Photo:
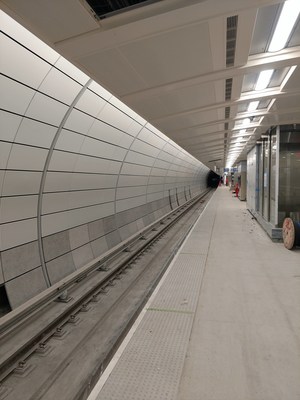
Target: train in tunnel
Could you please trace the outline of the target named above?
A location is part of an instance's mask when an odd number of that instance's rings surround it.
[[[181,205],[202,192],[209,186],[216,187],[217,175],[101,86],[1,11],[2,28],[1,39],[2,56],[1,61],[1,98],[1,160],[0,173],[1,201],[0,205],[1,229],[0,287],[2,299],[7,299],[10,308],[14,309],[31,298],[78,269],[173,209]]]

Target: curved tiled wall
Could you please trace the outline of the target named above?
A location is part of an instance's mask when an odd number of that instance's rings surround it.
[[[207,168],[87,76],[3,13],[1,13],[1,81],[0,116],[1,120],[0,155],[0,234],[1,246],[0,285],[5,284],[9,300],[13,308],[35,295],[166,213],[175,206],[204,190],[206,183]]]

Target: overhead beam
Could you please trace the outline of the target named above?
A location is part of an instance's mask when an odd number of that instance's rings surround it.
[[[278,99],[285,98],[292,96],[300,95],[300,89],[291,90],[287,91],[288,90],[280,91],[278,88],[274,89],[267,90],[261,93],[256,92],[252,92],[247,95],[243,95],[241,98],[234,100],[221,102],[217,103],[184,111],[166,115],[155,119],[150,120],[152,124],[156,124],[160,122],[172,119],[176,117],[183,117],[195,114],[206,111],[210,111],[215,109],[227,107],[236,106],[242,103],[257,100],[264,100],[276,98]],[[221,120],[220,124],[221,122],[227,120]]]
[[[78,59],[96,54],[100,52],[128,44],[143,39],[154,37],[163,33],[170,32],[195,24],[206,23],[213,18],[237,14],[241,12],[252,11],[257,8],[282,2],[285,0],[250,0],[226,0],[226,2],[217,0],[211,0],[209,1],[200,1],[195,4],[191,4],[191,2],[181,2],[185,5],[177,9],[171,9],[156,13],[152,17],[144,18],[141,17],[138,21],[123,23],[119,21],[119,25],[112,28],[108,23],[102,22],[103,26],[80,35],[67,38],[54,43],[56,49],[66,55],[73,57],[73,59]],[[13,0],[1,0],[9,6],[10,9],[17,8],[10,4]],[[125,17],[120,14],[119,20]],[[40,6],[42,15],[42,6]]]
[[[222,130],[206,133],[201,133],[193,135],[184,136],[188,130],[194,130],[225,123],[226,122],[230,123],[239,120],[246,118],[250,116],[264,116],[268,117],[273,116],[283,116],[286,114],[294,113],[299,115],[300,119],[300,107],[292,107],[294,108],[283,109],[285,110],[264,111],[253,113],[242,113],[238,114],[235,118],[226,119],[226,120],[213,121],[209,123],[200,124],[183,128],[181,130],[169,132],[168,135],[179,144],[184,143],[185,140],[193,139],[200,138],[198,139],[209,137],[211,136],[222,135],[227,132],[236,131],[242,129],[241,127],[232,128],[227,130]],[[262,124],[252,124],[246,129],[250,129],[259,127],[268,126],[268,124],[260,123]],[[244,134],[246,135],[252,132]],[[217,138],[214,140],[218,140]]]
[[[300,46],[285,49],[275,54],[271,53],[263,53],[258,56],[250,56],[247,63],[244,66],[228,68],[199,75],[195,77],[171,82],[171,83],[160,85],[139,91],[129,93],[121,97],[125,103],[134,100],[141,100],[147,98],[160,96],[165,93],[167,93],[184,88],[204,84],[234,77],[247,75],[251,73],[256,73],[266,69],[280,69],[286,67],[300,64]]]

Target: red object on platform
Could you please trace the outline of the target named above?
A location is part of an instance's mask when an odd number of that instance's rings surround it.
[[[238,183],[237,185],[236,183],[235,191],[236,197],[238,197],[239,189]]]

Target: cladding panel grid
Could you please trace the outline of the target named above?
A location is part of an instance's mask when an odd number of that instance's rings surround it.
[[[68,244],[62,254],[58,243],[54,241],[51,258],[45,254],[51,276],[54,281],[79,267],[92,256],[96,256],[127,236],[126,230],[133,232],[150,223],[170,210],[168,189],[178,192],[179,197],[183,186],[198,186],[201,180],[199,173],[202,165],[150,124],[92,80],[84,90],[89,78],[74,66],[1,12],[2,24],[5,33],[1,38],[6,57],[1,58],[0,65],[2,74],[0,78],[1,92],[6,94],[0,100],[1,135],[0,140],[1,163],[0,168],[1,197],[0,209],[1,251],[13,251],[15,258],[19,250],[37,246],[37,229],[40,217],[43,238],[66,235]],[[24,285],[24,294],[21,282],[28,282],[20,276],[36,270],[34,277],[40,276],[40,260],[35,250],[36,259],[28,259],[22,268],[13,267],[7,278],[15,280],[9,291],[11,305],[16,306],[33,294]],[[103,235],[94,235],[86,228],[95,222],[109,227],[103,228]],[[37,291],[42,290],[46,282],[36,278]],[[38,209],[39,195],[42,207],[40,216]],[[49,262],[60,257],[66,257],[53,263]],[[7,271],[8,262],[2,268]],[[63,268],[63,259],[68,267]],[[20,59],[24,60],[23,65],[19,64]]]
[[[43,195],[42,209],[42,215],[46,215],[63,211],[67,211],[109,203],[114,201],[115,197],[115,189],[102,189],[104,190],[80,191],[66,192],[52,193],[48,193]]]
[[[104,142],[113,144],[122,147],[126,148],[130,147],[131,143],[133,142],[134,138],[133,136],[120,130],[115,127],[105,123],[95,118],[94,121],[88,132],[87,136],[100,140]]]
[[[46,178],[44,193],[70,192],[83,191],[91,191],[105,189],[114,189],[116,186],[118,175],[114,174],[109,174],[70,172],[48,172]]]
[[[95,138],[91,138],[85,135],[77,134],[73,132],[63,129],[60,135],[57,143],[55,147],[58,150],[69,152],[80,153],[80,154],[94,157],[122,161],[126,153],[126,149],[123,147],[108,143]]]

